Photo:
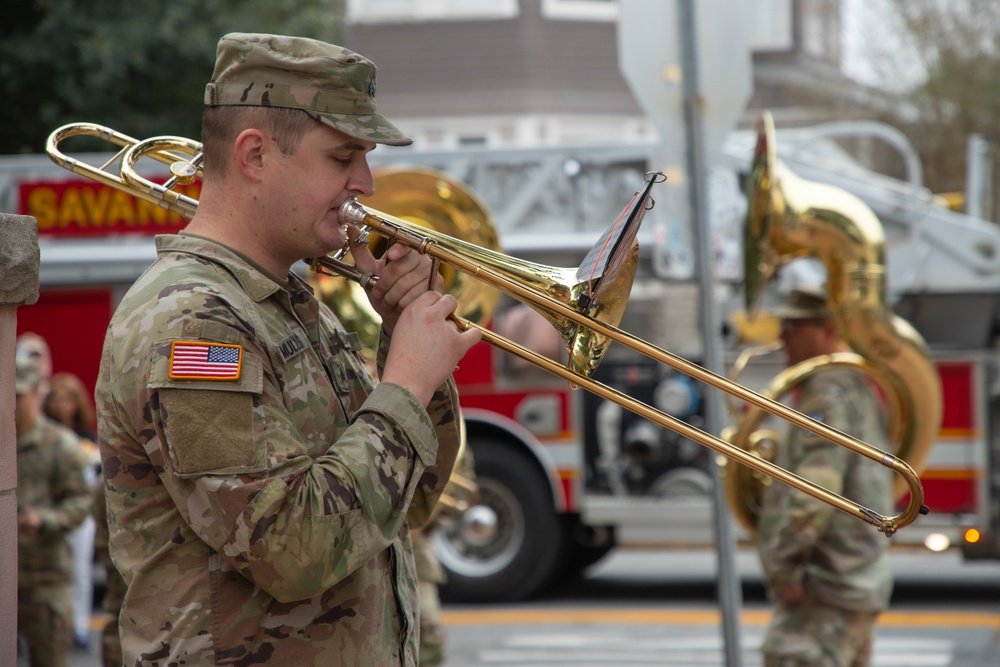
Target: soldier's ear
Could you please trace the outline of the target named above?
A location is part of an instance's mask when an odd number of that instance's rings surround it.
[[[269,140],[260,129],[249,128],[242,131],[237,137],[233,144],[233,158],[241,173],[254,182],[259,182],[263,177],[263,170],[265,162],[265,154],[267,150]]]

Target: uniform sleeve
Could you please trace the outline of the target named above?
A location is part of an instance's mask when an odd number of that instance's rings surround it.
[[[833,514],[839,510],[820,500],[775,480],[766,491],[758,526],[758,549],[765,577],[772,589],[780,589],[802,583],[810,552],[825,531]],[[850,452],[806,430],[793,427],[785,443],[788,469],[792,472],[834,493],[841,494]],[[836,394],[819,393],[804,396],[799,408],[801,412],[838,430],[844,430],[849,423],[848,402],[837,400]]]
[[[58,435],[56,467],[54,474],[53,487],[54,503],[50,508],[38,508],[42,521],[41,531],[46,532],[69,532],[78,527],[91,512],[93,504],[93,487],[88,483],[86,475],[89,458],[71,433],[65,432]]]
[[[430,520],[455,466],[462,439],[461,418],[457,389],[453,381],[450,379],[437,390],[428,408],[428,416],[434,426],[438,445],[436,457],[432,465],[427,466],[419,481],[416,494],[408,510],[408,518],[412,526],[416,528],[424,527]]]
[[[445,384],[438,388],[427,408],[428,417],[434,426],[436,445],[436,455],[427,461],[427,466],[419,481],[415,495],[408,508],[408,519],[412,528],[423,528],[430,520],[436,506],[452,473],[461,444],[462,432],[460,411],[457,388],[453,380],[449,379]],[[383,329],[380,336],[377,358],[378,373],[381,375],[388,352],[390,338]]]
[[[279,601],[303,600],[334,586],[386,548],[397,537],[428,465],[434,465],[436,431],[429,414],[410,393],[392,384],[378,384],[347,424],[334,423],[336,392],[316,389],[324,377],[298,378],[277,375],[251,324],[237,317],[234,309],[217,295],[174,294],[169,318],[151,325],[158,333],[148,358],[142,359],[144,346],[149,347],[138,327],[125,320],[113,349],[123,357],[108,360],[110,368],[123,370],[116,387],[117,414],[135,427],[109,423],[110,431],[133,431],[172,500],[165,512],[176,506],[186,527],[243,575]],[[172,377],[170,358],[172,345],[176,339],[241,347],[240,378],[226,382]],[[129,485],[130,469],[124,463],[115,469],[116,484]],[[192,315],[175,317],[178,311]]]

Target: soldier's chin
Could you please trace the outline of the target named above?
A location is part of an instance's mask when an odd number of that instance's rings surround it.
[[[342,249],[349,249],[349,238],[346,230],[346,226],[338,224],[330,229],[330,233],[324,236],[321,241],[326,247],[323,254],[329,254]]]

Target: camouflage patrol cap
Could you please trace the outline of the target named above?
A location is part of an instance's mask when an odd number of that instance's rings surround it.
[[[345,48],[307,38],[261,34],[229,33],[219,40],[215,69],[210,83],[206,85],[205,102],[207,106],[267,106],[302,109],[318,120],[352,137],[363,140],[397,146],[410,145],[412,141],[384,117],[376,113],[375,96],[376,67],[370,60]]]
[[[789,320],[802,319],[829,318],[831,314],[827,305],[825,292],[821,289],[807,288],[797,288],[790,291],[783,304],[767,314],[775,318]]]
[[[40,384],[42,379],[38,371],[37,363],[32,357],[25,355],[16,355],[15,360],[16,370],[15,391],[15,395],[20,396],[26,395],[36,388]]]

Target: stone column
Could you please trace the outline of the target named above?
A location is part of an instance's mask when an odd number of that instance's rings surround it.
[[[0,535],[17,536],[17,516],[16,493],[17,477],[14,414],[15,393],[14,382],[14,359],[16,332],[16,310],[19,305],[29,305],[38,301],[40,264],[36,220],[32,217],[0,213]],[[0,544],[0,628],[15,628],[17,617],[17,539],[1,539]],[[3,631],[0,635],[0,665],[16,665],[16,633]]]

